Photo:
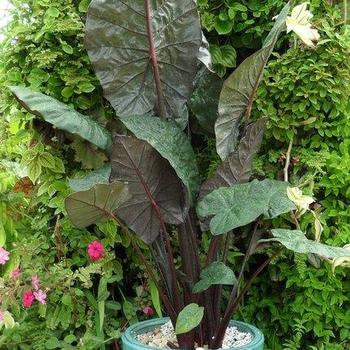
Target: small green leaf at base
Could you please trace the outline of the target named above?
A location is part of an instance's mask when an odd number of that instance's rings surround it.
[[[153,281],[150,281],[149,286],[149,288],[151,296],[152,303],[159,318],[163,317],[161,307],[161,303],[158,289]]]
[[[175,330],[175,334],[181,334],[186,333],[190,331],[198,326],[202,320],[204,313],[204,307],[202,307],[194,303],[192,303],[188,305],[179,313],[176,323]]]

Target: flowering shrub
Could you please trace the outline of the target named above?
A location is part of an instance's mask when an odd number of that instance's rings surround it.
[[[4,265],[9,259],[9,255],[10,255],[8,251],[1,247],[0,248],[0,265]]]
[[[138,260],[134,260],[129,266],[131,274],[125,277],[121,261],[116,260],[113,249],[126,250],[126,256],[132,256],[132,250],[127,239],[112,231],[115,226],[108,223],[102,225],[96,234],[85,231],[82,239],[82,232],[73,228],[65,219],[60,221],[61,246],[51,249],[52,241],[50,227],[46,228],[47,223],[38,231],[39,218],[23,229],[27,234],[22,236],[22,230],[19,231],[21,239],[16,241],[16,247],[10,251],[10,258],[3,267],[7,271],[0,280],[0,310],[6,316],[0,325],[4,325],[0,339],[0,348],[19,342],[40,350],[44,349],[52,343],[56,343],[63,347],[68,345],[83,349],[90,349],[104,342],[107,344],[119,338],[122,330],[129,322],[152,316],[148,292],[149,286],[145,277],[138,269]],[[103,334],[100,330],[98,302],[102,306],[105,317],[103,324]],[[93,256],[97,259],[91,259],[87,248],[91,245],[98,254]],[[116,245],[111,240],[117,237],[121,244]],[[113,282],[117,289],[112,290],[109,284]],[[13,319],[13,323],[7,321],[9,314]],[[57,258],[63,250],[64,256]],[[15,257],[15,267],[11,257]]]
[[[32,121],[30,116],[18,111],[5,89],[1,89],[0,109],[5,118],[0,119],[0,244],[6,252],[1,251],[0,282],[0,309],[5,315],[5,323],[0,323],[0,348],[40,350],[57,346],[66,349],[74,348],[88,349],[109,344],[119,338],[122,330],[129,322],[148,317],[142,309],[151,304],[148,294],[149,286],[144,275],[142,263],[134,256],[128,239],[118,232],[113,224],[107,223],[90,231],[74,229],[64,217],[64,198],[69,192],[68,179],[77,175],[83,175],[87,169],[100,166],[106,159],[97,149],[89,147],[78,138],[73,139],[43,123]],[[74,106],[79,110],[94,113],[103,123],[107,123],[110,114],[108,106],[103,105],[99,86],[82,47],[83,38],[82,31],[84,14],[89,1],[63,0],[50,5],[45,1],[34,1],[21,0],[15,2],[13,19],[4,34],[5,40],[0,49],[0,82],[2,87],[24,79],[27,83]],[[88,244],[97,240],[105,246],[103,258],[97,261],[90,260],[87,252]],[[26,308],[22,305],[25,290],[29,291],[46,305],[34,298],[31,307]],[[38,276],[42,293],[35,290],[31,279],[34,275]],[[99,319],[103,311],[106,317],[101,327]],[[6,323],[9,314],[15,322]],[[13,38],[17,34],[19,39],[14,46]],[[110,280],[115,284],[112,290]],[[15,326],[6,328],[7,324]]]

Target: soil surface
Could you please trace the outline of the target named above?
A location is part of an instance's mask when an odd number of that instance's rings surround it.
[[[177,342],[173,327],[170,321],[159,327],[155,328],[154,330],[143,334],[137,335],[137,340],[143,344],[152,347],[168,349],[178,345]],[[235,348],[249,344],[253,338],[251,333],[243,332],[239,331],[236,327],[228,327],[226,331],[223,343],[222,349],[228,349]],[[196,350],[203,350],[207,349],[207,347],[197,347]]]

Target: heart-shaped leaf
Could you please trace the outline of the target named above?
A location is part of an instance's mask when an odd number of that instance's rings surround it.
[[[197,207],[198,215],[202,217],[215,216],[211,219],[210,228],[213,235],[223,234],[235,228],[249,224],[263,214],[271,218],[295,209],[294,203],[290,201],[287,195],[287,191],[288,183],[280,181],[267,179],[262,181],[255,180],[249,183],[239,184],[226,188],[220,188],[213,191],[202,200]]]
[[[116,182],[112,184],[99,184],[87,191],[77,192],[68,196],[65,201],[65,205],[69,218],[76,227],[83,228],[93,224],[104,222],[114,216],[114,211],[128,199],[129,195],[128,189],[125,184]]]
[[[117,135],[114,144],[111,159],[112,168],[110,180],[115,181],[127,182],[129,191],[131,195],[130,199],[124,203],[117,211],[117,216],[123,221],[143,240],[147,243],[152,243],[159,234],[162,220],[167,223],[176,224],[183,222],[184,218],[184,198],[182,185],[168,161],[160,156],[158,152],[147,143],[141,140],[132,137]]]
[[[194,285],[193,290],[194,293],[199,293],[207,289],[212,285],[232,285],[236,282],[236,278],[233,271],[227,266],[222,262],[215,261],[201,271],[200,276],[200,280]]]
[[[177,117],[183,114],[185,104],[191,93],[193,79],[196,72],[197,57],[202,41],[202,35],[198,13],[195,0],[181,0],[153,1],[149,0],[137,1],[111,0],[93,0],[88,11],[85,30],[86,36],[86,46],[97,75],[104,90],[105,97],[109,100],[119,116],[143,115],[156,110],[156,114],[163,115],[161,104],[165,104],[165,115]]]
[[[13,94],[23,107],[29,112],[40,117],[57,128],[61,129],[80,136],[82,138],[92,143],[98,147],[109,152],[112,144],[112,138],[110,133],[102,126],[91,118],[81,114],[66,105],[51,97],[45,95],[39,92],[35,92],[27,88],[20,86],[13,86],[9,88]]]
[[[175,123],[158,118],[147,116],[141,117],[128,117],[122,118],[122,121],[126,127],[140,139],[144,140],[155,148],[164,158],[168,160],[171,165],[188,190],[189,197],[191,204],[196,195],[199,187],[199,173],[195,158],[195,155],[189,140],[183,132],[179,129]]]
[[[220,95],[219,106],[219,116],[215,124],[216,142],[217,152],[223,161],[231,152],[235,150],[240,132],[239,128],[244,117],[249,118],[257,90],[263,76],[264,69],[272,52],[280,33],[285,27],[285,21],[289,11],[289,4],[287,4],[280,13],[273,28],[266,39],[262,48],[242,62],[238,68],[233,72],[225,82]]]
[[[229,187],[237,183],[243,183],[249,181],[251,174],[251,169],[253,158],[259,150],[261,146],[266,119],[263,118],[247,127],[245,135],[240,142],[237,151],[229,155],[217,170],[213,177],[202,184],[199,198],[201,199],[211,192],[215,189],[221,187]]]
[[[201,322],[204,315],[204,307],[200,307],[200,306],[194,303],[187,305],[179,314],[176,322],[175,331],[176,334],[181,334],[186,333],[197,327],[200,323]]]
[[[268,242],[279,242],[288,249],[298,253],[311,254],[315,254],[328,259],[333,259],[337,258],[350,257],[350,250],[346,248],[337,247],[331,246],[307,239],[307,238],[303,232],[299,230],[279,229],[270,230],[274,238],[260,240],[261,243]]]

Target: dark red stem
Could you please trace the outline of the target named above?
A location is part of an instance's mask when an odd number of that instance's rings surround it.
[[[166,118],[167,115],[165,101],[163,93],[162,85],[158,63],[156,50],[155,50],[153,33],[152,24],[152,15],[151,11],[150,0],[145,0],[145,7],[146,17],[147,31],[149,50],[149,58],[152,64],[153,72],[156,88],[158,103],[158,112],[161,118]]]
[[[170,301],[167,296],[163,293],[163,291],[160,286],[157,279],[148,263],[146,258],[139,247],[134,241],[135,240],[131,239],[132,244],[134,249],[137,253],[145,266],[147,272],[152,281],[154,282],[157,288],[161,299],[172,321],[175,322],[177,316]]]
[[[264,270],[275,257],[279,255],[280,251],[278,251],[266,260],[264,262],[254,273],[244,287],[232,304],[230,308],[225,314],[216,333],[213,341],[211,345],[211,349],[216,349],[220,347],[222,343],[225,333],[231,319],[232,314],[237,310],[244,296],[260,273]]]

